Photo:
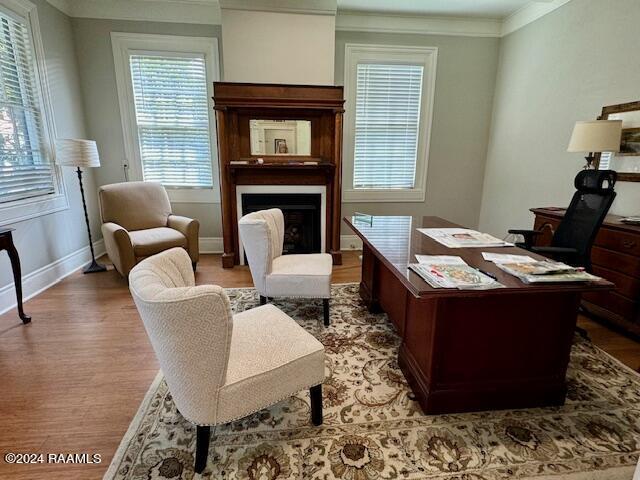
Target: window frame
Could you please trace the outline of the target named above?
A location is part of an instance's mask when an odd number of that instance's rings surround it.
[[[130,65],[130,53],[146,52],[156,54],[164,53],[174,55],[182,53],[204,55],[205,60],[210,141],[212,178],[212,188],[185,188],[165,187],[171,201],[175,203],[220,203],[220,194],[216,126],[213,110],[213,82],[220,80],[220,71],[218,41],[217,37],[197,37],[116,32],[112,32],[111,37],[115,68],[116,80],[122,127],[125,155],[125,163],[128,168],[128,180],[143,180],[143,170],[140,152]]]
[[[0,6],[2,12],[18,21],[25,23],[29,32],[34,59],[34,82],[37,90],[43,124],[42,129],[44,154],[48,156],[51,163],[52,178],[54,187],[54,193],[42,195],[0,203],[0,225],[12,224],[33,218],[58,212],[70,208],[66,193],[64,180],[61,169],[55,162],[55,150],[54,141],[57,136],[47,72],[43,45],[37,9],[36,5],[26,0],[4,0]]]
[[[363,44],[362,44],[346,43],[345,48],[344,77],[345,100],[344,147],[343,163],[344,177],[343,202],[424,202],[426,197],[427,170],[431,136],[435,88],[437,58],[438,48],[432,47]],[[354,188],[354,161],[357,65],[362,63],[383,64],[401,64],[420,65],[424,67],[419,122],[419,130],[414,189],[368,189]]]

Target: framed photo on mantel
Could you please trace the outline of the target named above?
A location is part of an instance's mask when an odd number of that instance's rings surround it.
[[[595,164],[597,169],[608,169],[615,170],[618,175],[618,181],[625,181],[640,182],[640,101],[621,104],[604,106],[598,120],[623,120],[620,152],[595,153]]]

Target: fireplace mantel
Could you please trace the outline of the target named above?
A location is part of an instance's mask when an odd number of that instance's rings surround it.
[[[230,268],[240,263],[240,254],[237,223],[238,211],[236,196],[236,185],[271,185],[275,186],[310,185],[325,187],[326,210],[324,246],[326,252],[331,254],[335,264],[341,264],[340,239],[342,157],[342,120],[344,99],[342,87],[329,86],[282,85],[215,82],[214,87],[214,100],[216,113],[219,156],[224,252],[222,258],[223,267]],[[311,122],[311,151],[309,156],[251,155],[249,120],[257,118],[307,120]]]

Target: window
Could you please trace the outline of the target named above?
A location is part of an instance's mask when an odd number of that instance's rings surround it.
[[[211,87],[218,78],[217,46],[215,38],[203,38],[113,33],[112,38],[127,157],[129,161],[130,179],[162,182],[174,202],[217,202],[218,191],[213,165],[217,165],[215,158],[215,133],[212,120]]]
[[[0,223],[4,224],[67,208],[67,203],[62,190],[61,180],[51,157],[50,133],[43,104],[44,85],[40,84],[39,68],[36,56],[42,59],[42,50],[36,51],[40,44],[33,40],[39,40],[36,13],[32,5],[25,2],[12,3],[19,11],[0,9]]]
[[[345,86],[347,99],[345,129],[345,164],[346,180],[345,201],[424,201],[425,193],[427,159],[435,74],[436,49],[430,48],[383,46],[368,46],[347,44],[345,56]]]

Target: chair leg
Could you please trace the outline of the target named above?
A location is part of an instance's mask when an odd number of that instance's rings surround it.
[[[197,262],[192,262],[192,266],[193,272],[196,272],[197,264]]]
[[[199,474],[205,469],[207,462],[210,437],[210,426],[197,426],[196,437],[196,451],[194,471]]]
[[[267,301],[267,297],[260,295],[260,305],[265,305]]]
[[[330,325],[330,316],[329,303],[329,299],[323,299],[323,305],[324,323],[325,327]]]
[[[322,390],[322,384],[310,388],[311,414],[312,421],[313,425],[317,426],[322,425],[323,421]]]

